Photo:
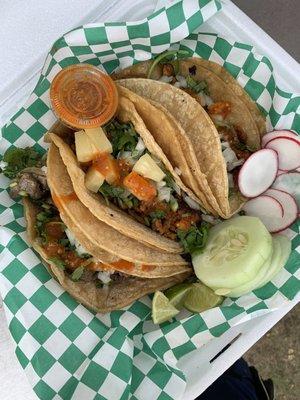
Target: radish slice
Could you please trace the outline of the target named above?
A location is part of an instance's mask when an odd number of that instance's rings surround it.
[[[250,198],[258,196],[270,187],[275,179],[278,169],[278,158],[277,154],[274,150],[270,149],[262,149],[252,154],[245,162],[241,168],[239,172],[238,179],[238,184],[240,192],[245,196]]]
[[[300,173],[298,172],[289,172],[287,173],[285,172],[276,178],[272,186],[273,189],[278,189],[286,192],[293,196],[296,201],[298,208],[299,211],[300,209]]]
[[[277,176],[277,177],[283,174],[288,173],[286,171],[278,169]]]
[[[281,231],[289,227],[297,219],[298,213],[298,208],[295,199],[288,193],[284,191],[276,189],[268,189],[265,193],[266,196],[272,197],[279,202],[280,202],[283,208],[283,216],[281,221],[281,225],[276,230],[272,230],[272,233],[276,233]]]
[[[280,202],[276,199],[268,195],[261,195],[261,196],[251,199],[244,205],[243,209],[248,216],[252,216],[257,217],[261,220],[268,230],[270,232],[276,232],[281,229],[282,225],[283,214],[284,210]]]
[[[262,137],[261,146],[264,147],[265,147],[268,142],[276,138],[281,137],[281,138],[284,137],[292,138],[300,141],[300,137],[294,132],[289,130],[275,130],[266,134]]]
[[[271,149],[275,150],[278,154],[279,164],[279,169],[287,171],[294,170],[300,166],[300,142],[291,138],[287,138],[279,137],[274,139],[273,139],[266,144],[265,148]]]

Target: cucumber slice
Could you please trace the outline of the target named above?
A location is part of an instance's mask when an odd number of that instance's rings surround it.
[[[279,259],[272,261],[271,266],[267,274],[261,283],[258,288],[259,288],[263,286],[273,279],[273,278],[285,265],[288,259],[291,252],[291,241],[285,236],[277,234],[273,236],[273,241],[275,245],[276,242],[280,246],[280,250],[281,250]]]
[[[244,284],[254,279],[256,275],[262,266],[269,258],[272,252],[272,237],[260,220],[256,217],[244,216],[238,216],[214,226],[210,231],[206,247],[203,253],[194,255],[192,259],[196,277],[210,288],[221,288],[232,289]]]

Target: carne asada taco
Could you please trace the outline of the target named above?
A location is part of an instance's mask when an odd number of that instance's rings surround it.
[[[247,100],[249,95],[240,96],[236,94],[237,90],[233,90],[233,84],[229,85],[216,74],[201,65],[197,58],[177,60],[177,69],[170,63],[158,65],[155,61],[151,64],[147,62],[138,64],[115,74],[115,78],[127,78],[135,76],[140,77],[150,75],[161,81],[159,82],[152,79],[122,79],[117,82],[138,94],[165,107],[181,125],[193,147],[184,153],[190,166],[191,165],[192,153],[197,159],[198,169],[194,168],[195,176],[200,187],[208,184],[210,189],[204,193],[218,214],[227,218],[239,209],[243,201],[233,181],[232,170],[236,173],[237,169],[249,155],[260,147],[260,133],[263,133],[263,117],[258,118],[259,110],[257,109],[253,118],[253,103]],[[229,174],[225,173],[227,168]],[[247,107],[246,103],[251,105]]]
[[[115,118],[102,129],[98,128],[91,131],[87,129],[73,134],[68,128],[64,129],[61,125],[56,125],[48,136],[59,149],[60,154],[70,177],[76,194],[81,202],[101,221],[117,230],[122,234],[153,248],[170,253],[190,252],[203,248],[207,232],[207,225],[202,223],[198,198],[182,182],[169,161],[146,127],[131,101],[120,95],[118,112]]]
[[[153,292],[157,290],[163,290],[171,286],[181,282],[189,276],[190,272],[181,273],[170,277],[149,279],[137,277],[112,270],[100,270],[96,267],[98,262],[87,253],[79,255],[77,251],[78,245],[76,249],[63,229],[64,225],[52,205],[46,201],[40,205],[24,197],[25,217],[27,221],[27,230],[28,238],[34,248],[46,263],[50,273],[56,278],[63,288],[71,294],[75,299],[89,308],[99,312],[108,312],[117,309],[123,308],[142,296]],[[55,248],[60,248],[60,253],[58,257],[54,251]],[[63,253],[64,259],[61,258]]]

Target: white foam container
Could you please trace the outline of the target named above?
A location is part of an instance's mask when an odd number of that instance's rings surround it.
[[[35,0],[13,0],[2,0],[0,7],[1,26],[0,31],[1,50],[0,55],[0,124],[1,127],[22,105],[36,84],[45,57],[53,42],[63,33],[75,27],[88,22],[128,20],[137,20],[149,15],[156,7],[157,0],[82,0],[49,0],[42,2]],[[204,346],[182,358],[179,363],[187,377],[187,387],[183,399],[188,400],[194,399],[200,394],[252,346],[287,313],[298,303],[299,297],[284,308],[256,318],[228,330],[219,338],[214,339]],[[229,0],[223,0],[223,10],[201,27],[201,32],[216,32],[238,41],[255,45],[257,52],[270,58],[275,68],[276,79],[281,88],[295,92],[300,92],[300,66],[294,59],[238,8]],[[0,400],[38,400],[29,384],[14,354],[14,347],[6,326],[3,308],[0,308]],[[217,357],[218,352],[230,346]]]

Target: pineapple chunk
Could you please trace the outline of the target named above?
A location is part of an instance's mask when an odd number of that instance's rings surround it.
[[[134,171],[141,175],[154,181],[159,182],[164,178],[165,174],[161,169],[155,162],[151,157],[149,154],[145,154],[137,161],[133,168]]]
[[[96,169],[91,166],[88,170],[85,176],[85,184],[87,188],[88,189],[96,194],[104,182],[104,176]]]
[[[109,140],[107,138],[105,133],[101,127],[97,128],[89,129],[85,129],[85,131],[91,141],[100,153],[104,152],[107,153],[112,153],[113,149],[111,144]]]
[[[76,155],[79,162],[84,162],[82,163],[88,162],[94,159],[98,156],[99,152],[92,142],[90,140],[87,134],[83,130],[81,131],[75,132],[75,143]]]

